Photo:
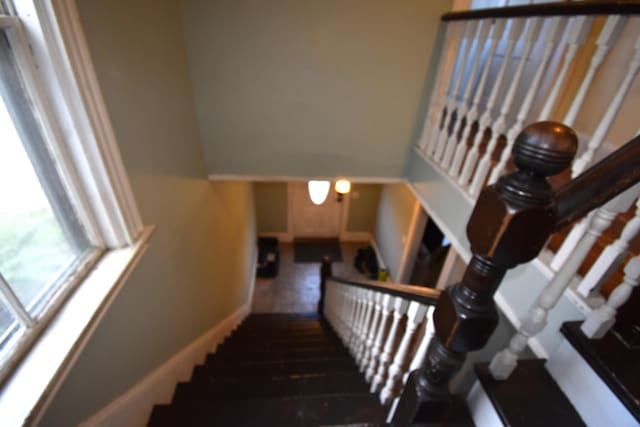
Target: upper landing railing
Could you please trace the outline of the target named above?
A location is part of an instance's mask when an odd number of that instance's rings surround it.
[[[525,123],[550,120],[560,122],[576,130],[579,144],[575,158],[566,170],[549,179],[555,188],[581,176],[591,164],[617,149],[638,134],[637,101],[640,97],[640,83],[636,77],[640,69],[640,2],[579,2],[521,6],[444,14],[445,36],[430,104],[416,151],[445,175],[469,198],[475,202],[485,186],[497,183],[502,175],[515,170],[511,155],[514,144]],[[550,311],[570,285],[584,306],[594,310],[584,331],[592,337],[600,336],[615,316],[615,308],[624,302],[637,282],[634,278],[636,258],[640,249],[640,185],[636,185],[602,206],[594,200],[589,208],[597,208],[584,218],[559,206],[564,222],[557,224],[556,231],[567,225],[566,232],[556,235],[542,252],[553,278],[531,308],[529,315],[507,349],[497,355],[490,367],[497,378],[506,378],[515,366],[517,356],[525,347],[529,338],[544,329]],[[596,185],[610,185],[602,176],[561,187],[557,195],[561,198],[568,193],[597,195]],[[608,293],[615,289],[607,302],[600,293],[606,283]],[[590,189],[586,192],[575,186],[586,184]],[[620,151],[618,156],[630,156],[628,152]]]

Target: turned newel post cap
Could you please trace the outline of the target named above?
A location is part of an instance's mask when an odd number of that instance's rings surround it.
[[[534,123],[524,128],[517,137],[512,151],[514,162],[520,170],[528,170],[543,176],[551,176],[559,173],[570,166],[578,148],[578,139],[574,130],[562,123],[550,121],[543,121]]]

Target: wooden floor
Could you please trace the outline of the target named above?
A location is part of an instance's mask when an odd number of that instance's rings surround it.
[[[257,313],[307,313],[316,311],[319,297],[319,281],[320,263],[293,263],[293,243],[280,243],[280,268],[278,276],[274,278],[257,278],[256,281],[252,312]],[[353,261],[358,249],[366,247],[369,242],[342,243],[341,246],[343,262],[333,264],[333,275],[348,278],[354,277],[365,278],[353,266]]]

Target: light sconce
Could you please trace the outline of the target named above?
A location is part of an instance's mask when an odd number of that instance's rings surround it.
[[[316,205],[321,205],[326,199],[328,195],[331,185],[330,181],[313,180],[308,182],[308,190],[311,201]]]
[[[344,195],[348,194],[349,193],[351,188],[351,184],[348,180],[344,179],[340,179],[338,180],[337,180],[334,187],[336,192],[338,195],[337,201],[340,202],[343,200]]]

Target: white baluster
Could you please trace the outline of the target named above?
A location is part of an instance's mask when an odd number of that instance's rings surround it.
[[[382,403],[386,404],[398,394],[402,376],[406,369],[406,362],[409,355],[409,346],[416,330],[424,318],[427,307],[414,301],[410,303],[407,313],[407,320],[405,332],[396,352],[393,362],[390,367],[387,381],[381,392],[380,397]]]
[[[434,155],[437,145],[438,138],[441,127],[445,121],[444,117],[447,100],[447,91],[451,89],[452,79],[454,75],[456,63],[455,58],[452,62],[452,68],[446,74],[446,83],[441,86],[441,90],[436,99],[430,114],[431,118],[431,124],[429,133],[423,132],[422,138],[428,140],[423,144],[425,147],[425,153],[430,156]],[[451,27],[451,46],[448,52],[454,52],[458,56],[458,50],[460,46],[464,27],[462,22],[456,22],[449,24]]]
[[[352,338],[354,332],[354,328],[357,311],[357,303],[356,290],[357,288],[350,286],[347,291],[349,300],[349,312],[345,320],[347,332],[344,342],[345,346],[348,348]]]
[[[474,139],[473,145],[467,154],[459,181],[460,186],[466,187],[476,166],[478,158],[480,145],[484,137],[484,132],[490,125],[492,121],[492,111],[503,83],[507,67],[512,58],[514,48],[523,31],[525,20],[521,19],[513,19],[510,24],[510,29],[508,33],[506,46],[503,59],[487,103],[486,109],[480,118],[477,132]]]
[[[457,147],[458,141],[457,137],[461,131],[461,127],[464,122],[463,119],[467,112],[467,106],[475,78],[478,66],[491,25],[491,20],[483,20],[479,22],[475,39],[475,49],[472,49],[472,55],[475,50],[474,58],[468,75],[462,100],[456,105],[456,116],[455,123],[452,123],[452,132],[448,139],[442,161],[442,167],[446,170],[450,168],[453,155]]]
[[[580,87],[573,100],[572,104],[563,121],[567,125],[572,126],[583,103],[587,92],[591,84],[597,70],[603,61],[611,46],[615,41],[620,31],[626,22],[626,18],[618,15],[612,15],[607,18],[607,21],[602,29],[596,42],[596,50],[593,55],[587,72],[584,77]]]
[[[358,342],[360,336],[362,319],[366,308],[366,304],[365,291],[360,288],[356,288],[356,301],[357,299],[356,315],[353,328],[354,331],[351,338],[349,342],[349,349],[352,356],[355,356]]]
[[[578,49],[585,42],[591,28],[593,22],[593,18],[589,16],[576,16],[571,19],[572,23],[566,39],[566,49],[564,53],[562,66],[555,79],[554,84],[547,98],[538,118],[538,121],[542,121],[549,120],[551,112],[568,72],[570,64],[572,63]]]
[[[501,154],[500,160],[492,170],[489,180],[489,184],[495,183],[505,168],[517,136],[522,129],[525,120],[528,114],[547,66],[552,54],[558,44],[562,31],[566,25],[566,19],[561,17],[554,17],[550,19],[549,24],[545,29],[545,34],[544,49],[542,54],[542,58],[538,66],[533,79],[530,84],[529,88],[519,110],[516,121],[507,133],[507,143]]]
[[[463,41],[465,47],[464,52],[461,52],[458,65],[456,72],[456,80],[452,91],[450,91],[443,119],[443,126],[439,134],[435,153],[433,157],[436,162],[441,162],[448,137],[448,131],[451,124],[449,120],[453,120],[453,114],[461,85],[462,79],[465,73],[467,61],[472,51],[473,37],[476,31],[478,24],[474,19],[465,23],[466,27]]]
[[[580,328],[588,338],[595,339],[599,339],[603,337],[615,323],[617,309],[623,305],[628,300],[632,293],[635,286],[637,286],[640,280],[640,256],[636,256],[629,261],[624,269],[625,275],[623,282],[614,289],[606,303],[590,314]]]
[[[369,363],[367,367],[365,378],[367,382],[371,382],[376,372],[378,362],[380,358],[382,349],[383,342],[389,326],[389,322],[393,304],[393,299],[390,294],[385,294],[382,299],[381,304],[381,317],[375,340],[373,346]]]
[[[372,317],[374,309],[374,291],[367,291],[367,298],[364,319],[361,330],[357,349],[355,357],[357,365],[358,363],[359,365],[364,355],[366,344],[366,339],[368,335],[370,329]]]
[[[563,120],[565,124],[572,126],[581,107],[597,70],[603,61],[611,46],[615,41],[620,31],[626,22],[626,18],[618,15],[613,15],[608,17],[606,22],[599,35],[596,45],[596,50],[591,59],[589,67],[585,76],[568,112]],[[554,257],[550,265],[551,268],[556,271],[562,266],[586,231],[586,218],[573,227],[571,231],[564,240],[560,248]],[[582,171],[573,164],[571,177],[574,178]]]
[[[499,42],[503,35],[507,20],[503,19],[496,19],[494,23],[490,38],[491,42],[483,69],[475,94],[472,106],[467,115],[467,118],[461,139],[461,143],[457,146],[453,161],[449,172],[455,179],[461,171],[461,166],[467,151],[467,146],[466,142],[469,138],[472,126],[478,116],[478,109],[492,62]]]
[[[541,18],[534,17],[528,20],[527,27],[524,39],[524,45],[522,54],[514,75],[511,81],[509,89],[501,105],[500,115],[491,128],[491,138],[487,145],[486,152],[480,161],[469,189],[469,194],[475,197],[478,195],[483,186],[491,165],[491,156],[496,147],[499,137],[504,131],[506,127],[506,117],[509,112],[517,90],[522,74],[530,53],[538,37],[542,21]]]
[[[529,338],[543,330],[546,324],[549,311],[555,306],[577,272],[590,250],[601,234],[612,222],[619,213],[627,210],[630,206],[629,195],[625,192],[610,201],[597,210],[590,220],[588,230],[583,239],[579,242],[574,251],[562,267],[548,284],[540,295],[516,334],[512,338],[507,348],[496,354],[490,364],[489,368],[494,378],[499,379],[507,379],[517,364],[517,356],[527,345]]]
[[[635,51],[628,68],[627,72],[605,114],[600,121],[598,126],[591,138],[584,153],[575,161],[572,167],[572,173],[576,175],[580,174],[591,162],[597,149],[602,145],[603,141],[613,122],[640,68],[640,35],[635,44]]]
[[[418,148],[426,153],[429,145],[429,137],[434,129],[438,129],[445,101],[445,93],[446,89],[450,84],[450,80],[451,74],[447,74],[447,78],[443,78],[446,62],[447,53],[455,48],[453,37],[454,32],[453,28],[457,26],[459,29],[460,23],[453,23],[446,24],[444,40],[438,63],[438,71],[435,79],[436,85],[433,90],[429,104],[429,109],[425,117],[421,136],[418,143]]]
[[[393,353],[398,334],[398,328],[401,320],[407,311],[409,304],[406,300],[401,297],[395,297],[393,301],[393,316],[392,323],[386,338],[383,351],[379,359],[377,371],[373,379],[370,391],[374,393],[378,392],[383,385],[385,384],[387,377],[389,365],[392,361]]]
[[[611,276],[623,262],[627,254],[630,242],[640,230],[640,199],[636,200],[636,211],[634,216],[624,227],[619,238],[605,248],[582,281],[578,287],[577,292],[585,297],[590,297],[600,290],[601,286],[608,281]],[[640,194],[640,184],[638,184],[631,190],[629,190],[629,196],[637,198]]]
[[[363,356],[360,362],[360,371],[363,372],[365,371],[370,361],[373,346],[378,329],[380,318],[381,310],[382,294],[376,291],[374,299],[374,311],[372,316],[372,320],[369,331],[367,337]]]

